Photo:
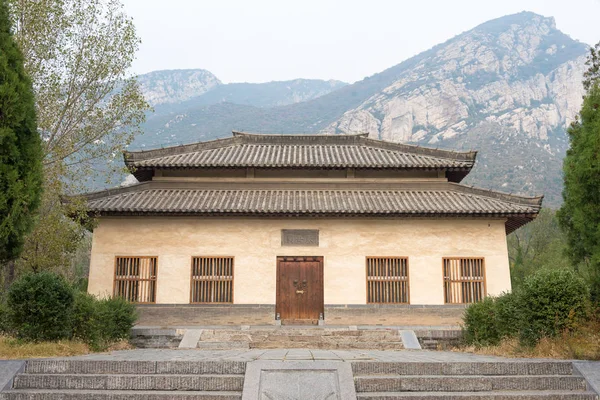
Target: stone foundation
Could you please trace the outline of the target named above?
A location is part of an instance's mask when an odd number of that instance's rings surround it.
[[[136,325],[165,327],[172,326],[207,326],[246,325],[275,325],[275,305],[235,305],[143,305],[137,306],[139,317]],[[400,326],[456,326],[460,324],[465,307],[457,305],[431,306],[407,305],[325,305],[325,325],[347,325]]]
[[[325,305],[325,323],[328,325],[370,325],[393,326],[455,326],[460,325],[465,306],[459,305],[430,306],[408,305],[385,305],[374,304],[370,305]]]

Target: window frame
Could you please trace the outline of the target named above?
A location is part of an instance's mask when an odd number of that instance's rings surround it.
[[[116,290],[117,288],[117,282],[127,282],[125,281],[134,282],[149,282],[154,285],[153,290],[153,301],[150,302],[146,301],[142,302],[138,301],[129,301],[128,299],[124,299],[133,304],[156,304],[156,299],[158,290],[158,276],[159,258],[158,256],[122,255],[118,255],[114,257],[113,285],[112,298],[122,297],[124,296],[117,296]],[[119,259],[139,259],[140,261],[143,259],[155,259],[155,269],[154,278],[125,279],[117,279],[117,271],[118,263]]]
[[[407,305],[411,304],[410,299],[410,271],[409,256],[366,256],[365,261],[366,290],[366,304],[376,304],[403,305]],[[406,267],[406,277],[399,277],[400,279],[387,279],[377,280],[380,282],[406,282],[406,302],[384,302],[370,301],[369,283],[376,280],[372,279],[370,281],[369,270],[369,261],[376,259],[385,259],[404,260]]]
[[[484,299],[487,297],[487,275],[486,262],[485,257],[481,256],[471,256],[467,257],[459,256],[451,256],[447,257],[442,257],[442,291],[444,298],[444,304],[467,305],[475,303]],[[461,279],[457,280],[450,279],[446,280],[445,269],[445,265],[447,260],[456,260],[460,261],[465,260],[481,260],[481,264],[482,274],[481,280],[468,280],[462,279],[462,273],[461,275]],[[447,281],[451,283],[453,282],[458,283],[462,282],[463,283],[478,282],[482,282],[482,295],[480,300],[469,302],[462,302],[464,297],[461,294],[461,302],[448,302],[446,295],[446,283]],[[450,287],[452,291],[452,286],[450,286]]]
[[[234,304],[234,296],[235,292],[234,288],[235,278],[235,256],[211,255],[205,255],[201,256],[192,256],[190,266],[190,291],[189,304],[199,305],[222,304],[224,305],[229,304]],[[231,301],[227,302],[194,302],[194,283],[203,280],[201,279],[194,279],[194,263],[195,259],[231,259],[231,279],[224,279],[221,281],[227,282],[231,282],[231,291],[230,295]],[[211,280],[207,279],[204,281],[211,282],[216,282],[216,280]]]

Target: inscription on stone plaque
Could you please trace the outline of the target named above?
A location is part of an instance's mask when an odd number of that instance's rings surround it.
[[[306,246],[319,247],[319,230],[297,229],[283,229],[281,232],[281,246]]]

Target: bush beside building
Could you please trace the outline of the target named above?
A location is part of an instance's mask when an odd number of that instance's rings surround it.
[[[37,341],[71,339],[83,341],[93,350],[101,350],[113,343],[128,338],[130,330],[136,321],[136,313],[134,305],[120,298],[100,299],[75,289],[61,276],[53,273],[44,272],[24,275],[12,284],[8,294],[6,304],[0,306],[0,331],[17,337],[26,341]]]

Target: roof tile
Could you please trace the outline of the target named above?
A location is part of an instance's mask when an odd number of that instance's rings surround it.
[[[89,200],[89,211],[102,213],[121,212],[150,213],[231,214],[296,214],[300,213],[317,214],[396,214],[439,214],[443,215],[486,214],[502,215],[521,214],[533,214],[539,212],[539,206],[531,204],[521,204],[498,198],[477,195],[449,189],[443,190],[305,190],[287,189],[283,190],[263,189],[220,190],[198,189],[167,189],[151,188],[138,191],[119,193]]]
[[[138,152],[125,152],[126,165],[133,169],[174,168],[221,168],[225,167],[302,168],[416,168],[470,170],[474,164],[476,152],[455,152],[369,139],[363,135],[259,135],[234,133],[234,137],[182,146]]]

